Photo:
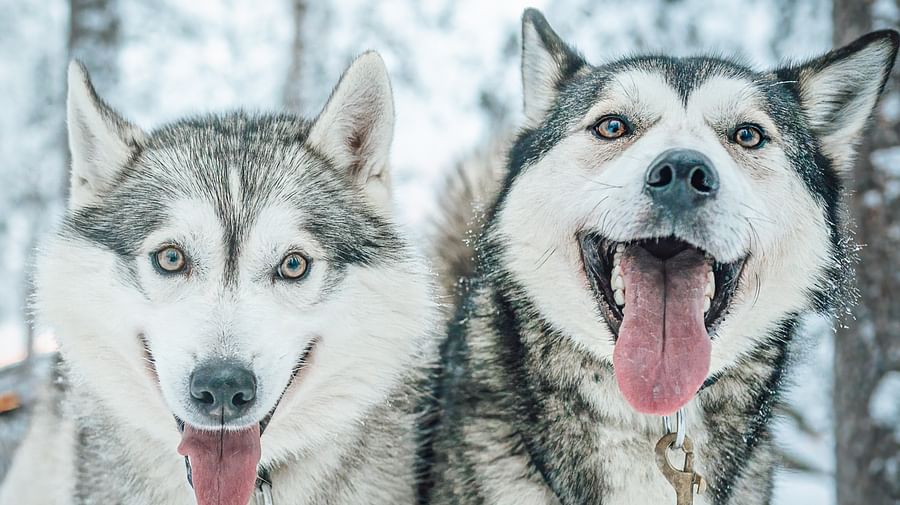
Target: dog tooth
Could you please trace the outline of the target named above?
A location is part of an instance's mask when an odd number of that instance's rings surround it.
[[[613,265],[617,267],[620,263],[621,261],[621,257],[620,253],[616,252],[613,256]]]
[[[625,302],[624,291],[620,289],[616,289],[614,292],[614,297],[616,304],[620,306],[624,306]]]
[[[711,299],[708,297],[704,297],[704,306],[703,311],[704,313],[708,312],[711,306]]]
[[[619,253],[621,253],[625,251],[625,245],[622,243],[618,243],[615,248],[615,251]]]
[[[624,290],[625,287],[623,277],[620,275],[618,275],[614,277],[612,282],[612,286],[614,290]]]
[[[619,265],[615,265],[612,271],[610,278],[613,279],[622,275],[621,269]]]
[[[710,282],[706,285],[705,292],[705,296],[709,297],[710,298],[714,297],[715,291],[715,286],[714,282]]]

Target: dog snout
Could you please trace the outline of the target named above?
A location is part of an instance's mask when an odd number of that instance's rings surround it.
[[[658,203],[675,212],[688,211],[700,206],[714,198],[719,188],[719,177],[710,160],[700,152],[688,149],[670,149],[659,155],[650,165],[645,178],[645,191]]]
[[[190,394],[192,404],[203,414],[226,423],[240,417],[248,412],[255,402],[256,398],[257,383],[255,375],[245,367],[237,363],[226,361],[218,361],[205,364],[195,369],[190,379]]]

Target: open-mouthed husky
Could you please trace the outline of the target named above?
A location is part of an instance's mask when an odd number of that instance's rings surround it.
[[[59,231],[44,244],[36,264],[37,312],[59,337],[62,361],[50,405],[35,419],[2,492],[3,504],[195,504],[203,505],[396,504],[414,501],[416,385],[432,344],[434,304],[429,269],[392,222],[388,165],[394,118],[391,88],[384,64],[376,53],[365,53],[348,68],[319,117],[312,121],[289,115],[230,114],[183,119],[146,133],[119,116],[97,96],[82,65],[73,62],[69,71],[68,121],[72,163],[70,206]]]
[[[664,429],[660,417],[682,411],[682,427],[693,448],[693,470],[704,477],[709,488],[693,502],[701,504],[765,504],[770,500],[775,462],[770,422],[784,383],[792,340],[804,315],[830,312],[853,297],[847,266],[851,252],[841,205],[844,177],[849,177],[854,151],[896,57],[898,33],[878,31],[809,62],[760,72],[721,58],[631,57],[594,67],[559,38],[539,12],[527,10],[523,20],[524,126],[508,153],[507,171],[494,195],[481,195],[488,204],[482,232],[471,252],[474,266],[464,266],[465,251],[440,251],[453,263],[447,275],[469,270],[442,352],[443,371],[435,387],[437,414],[425,426],[423,454],[432,471],[421,491],[432,504],[589,505],[675,504],[676,491],[660,468],[679,469],[688,445]],[[473,222],[443,223],[441,244],[449,243],[446,235],[472,228]],[[479,177],[469,175],[459,205],[468,204]],[[691,473],[685,491],[696,493]],[[468,213],[451,208],[456,219]],[[491,168],[480,179],[491,182]]]

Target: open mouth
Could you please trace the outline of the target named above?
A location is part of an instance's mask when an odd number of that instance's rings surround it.
[[[641,413],[667,415],[677,410],[693,397],[707,378],[711,351],[711,336],[729,310],[746,257],[730,263],[720,262],[704,251],[673,236],[624,242],[613,242],[593,233],[579,235],[585,271],[600,309],[615,338],[613,361],[618,385],[626,400]]]
[[[256,424],[239,428],[222,425],[219,430],[204,430],[190,425],[176,415],[174,418],[182,439],[177,451],[185,457],[188,481],[194,488],[198,505],[244,505],[249,501],[257,480],[257,467],[261,454],[261,437],[284,396],[308,363],[318,340],[314,338],[302,352],[293,369],[289,379],[271,410]],[[148,370],[157,382],[156,361],[145,335],[139,336]]]
[[[261,437],[284,396],[300,373],[308,363],[317,342],[315,338],[301,354],[293,370],[290,378],[272,409],[256,424],[244,428],[234,429],[224,425],[218,430],[203,430],[187,424],[176,416],[176,423],[182,434],[182,441],[178,448],[178,453],[186,457],[187,477],[194,489],[198,505],[245,505],[249,500],[257,481],[257,468],[261,455]]]

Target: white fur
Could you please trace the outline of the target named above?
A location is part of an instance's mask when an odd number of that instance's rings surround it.
[[[877,39],[848,57],[842,58],[821,69],[810,66],[800,72],[801,99],[811,128],[820,135],[822,148],[835,162],[838,169],[847,170],[851,168],[856,145],[876,103],[887,70],[885,65],[893,54],[893,49],[887,38]]]
[[[94,202],[97,195],[104,191],[113,181],[115,174],[131,155],[134,146],[144,141],[145,135],[142,130],[118,117],[104,104],[98,101],[86,71],[80,63],[74,61],[69,64],[68,75],[68,92],[67,105],[69,146],[72,155],[70,208],[76,208]]]
[[[823,211],[813,200],[786,161],[776,139],[752,155],[729,144],[708,126],[713,121],[752,117],[765,121],[754,109],[749,83],[720,78],[711,80],[695,91],[687,107],[659,76],[637,71],[616,76],[619,92],[594,107],[580,122],[573,124],[569,134],[517,179],[500,213],[501,226],[508,244],[506,262],[516,278],[525,284],[539,308],[557,326],[601,358],[610,359],[613,349],[611,334],[599,312],[584,273],[576,234],[583,230],[595,230],[615,241],[626,241],[649,236],[641,216],[650,202],[642,192],[645,171],[657,154],[674,147],[696,149],[710,158],[720,175],[720,192],[708,212],[710,227],[706,243],[698,244],[721,261],[732,261],[753,252],[735,308],[755,306],[751,325],[729,318],[716,336],[719,342],[740,341],[742,349],[749,345],[744,338],[731,339],[727,329],[734,324],[750,335],[768,321],[778,320],[780,316],[804,307],[807,291],[820,280],[814,277],[827,259],[827,228]],[[623,109],[641,111],[654,126],[626,148],[594,138],[585,128],[608,110]],[[733,363],[737,355],[714,346],[713,372]],[[765,275],[764,290],[756,301],[753,278]],[[610,150],[625,149],[616,155]]]
[[[243,242],[234,272],[229,272],[222,220],[208,198],[189,196],[170,204],[170,219],[145,238],[133,260],[138,283],[127,281],[122,260],[115,253],[91,241],[63,233],[45,240],[38,254],[35,304],[40,325],[57,334],[62,354],[71,369],[72,395],[87,393],[98,402],[92,408],[110,417],[120,431],[133,467],[158,487],[134,491],[153,503],[194,504],[193,494],[186,482],[183,458],[175,452],[181,438],[172,414],[200,428],[210,423],[190,406],[189,377],[198,364],[213,358],[235,358],[247,364],[258,380],[255,406],[232,426],[236,428],[257,424],[276,404],[304,350],[313,339],[317,341],[311,357],[284,396],[261,440],[262,463],[278,475],[274,493],[285,503],[306,503],[311,489],[341,465],[348,434],[365,425],[367,413],[398,391],[431,348],[435,309],[431,276],[422,258],[410,251],[405,259],[379,265],[348,266],[331,291],[323,289],[332,270],[325,249],[302,225],[309,218],[290,203],[290,186],[282,194],[271,194]],[[309,141],[339,163],[356,164],[341,147],[352,129],[369,120],[363,154],[371,159],[358,183],[386,198],[387,159],[393,118],[389,85],[380,59],[372,52],[356,60],[313,128]],[[113,126],[124,123],[96,99],[80,66],[74,65],[70,103],[73,146],[73,208],[101,200],[105,185],[121,168],[128,149]],[[189,276],[163,276],[154,269],[150,257],[163,246],[174,243],[183,249],[192,266]],[[311,260],[309,275],[299,282],[287,282],[272,277],[284,256],[299,249]],[[70,459],[48,476],[45,491],[62,484],[72,470]],[[192,188],[189,171],[171,170],[171,185]],[[238,199],[247,189],[233,173],[228,177],[228,194]],[[145,337],[155,360],[156,376],[150,371],[139,335]],[[176,168],[181,161],[162,152],[153,162]],[[34,472],[29,459],[19,458],[16,471]],[[394,490],[372,490],[364,483],[356,492],[386,493]],[[412,441],[402,441],[412,460]],[[236,273],[235,282],[226,282],[226,273]],[[412,414],[405,422],[411,438]]]
[[[830,258],[828,228],[824,211],[814,200],[784,156],[775,125],[761,112],[761,101],[748,81],[713,77],[693,92],[687,106],[660,76],[638,70],[616,75],[610,95],[572,125],[561,141],[517,178],[499,212],[499,226],[506,245],[504,263],[552,324],[594,356],[611,362],[614,347],[610,330],[601,315],[585,275],[576,233],[590,229],[619,242],[648,236],[643,212],[651,203],[642,191],[646,171],[657,154],[675,147],[696,149],[710,158],[720,177],[720,191],[707,213],[710,226],[704,242],[696,244],[725,262],[751,254],[730,312],[716,332],[710,374],[735,366],[775,322],[792,312],[808,309],[808,291],[823,281],[818,276]],[[628,456],[610,455],[604,480],[613,490],[610,504],[650,504],[671,501],[672,489],[660,475],[649,451],[636,451]],[[636,414],[615,389],[586,382],[581,389],[597,410],[622,423],[624,437],[635,439],[662,432],[659,417]],[[587,130],[603,114],[626,110],[641,115],[642,122],[654,125],[627,144],[600,141]],[[765,148],[750,153],[728,142],[714,126],[745,121],[761,123],[774,137]],[[700,447],[707,437],[698,423],[691,425],[691,435]],[[509,495],[526,503],[530,493],[524,490]],[[621,441],[610,440],[609,452],[621,450]],[[688,404],[688,417],[698,419],[696,405]],[[697,469],[703,470],[702,454],[697,461]],[[694,503],[706,503],[701,496]]]
[[[245,424],[257,423],[275,404],[305,346],[314,338],[319,338],[312,361],[285,396],[262,439],[263,464],[281,463],[302,457],[314,466],[319,459],[303,456],[320,451],[326,461],[335,441],[353,428],[366,410],[384,401],[429,342],[431,299],[429,278],[420,263],[399,263],[389,268],[349,268],[340,288],[330,296],[321,296],[320,287],[328,268],[315,241],[294,228],[301,217],[290,207],[266,209],[254,229],[239,263],[240,279],[234,289],[222,286],[222,233],[212,210],[199,202],[186,202],[172,209],[179,220],[147,239],[144,258],[168,237],[177,239],[208,273],[194,272],[190,278],[175,280],[159,276],[147,262],[138,267],[147,300],[129,286],[115,281],[117,264],[112,254],[80,241],[53,240],[44,247],[37,280],[40,317],[60,336],[61,349],[84,386],[97,396],[118,421],[137,433],[135,452],[172,460],[179,479],[185,478],[175,449],[180,439],[171,414],[202,427],[206,421],[189,409],[189,378],[195,364],[212,357],[236,357],[249,361],[258,381],[258,399]],[[270,272],[299,243],[313,260],[309,277],[297,285],[272,282]],[[148,374],[137,335],[144,332],[155,357],[160,384]]]
[[[562,67],[565,63],[566,55],[559,52],[565,45],[552,30],[545,31],[544,36],[549,37],[555,47],[548,47],[541,36],[540,29],[535,23],[547,24],[541,13],[533,10],[527,10],[523,19],[522,30],[522,65],[521,69],[523,84],[523,92],[524,112],[527,124],[536,125],[542,121],[556,99],[558,94],[557,86],[562,77]]]
[[[356,59],[344,74],[325,107],[316,120],[309,134],[309,142],[340,167],[351,168],[356,172],[353,176],[363,185],[373,202],[383,209],[389,208],[389,181],[388,162],[394,124],[394,110],[391,85],[384,62],[377,52],[367,52]],[[352,146],[354,142],[360,144],[356,147]]]
[[[21,454],[0,485],[0,505],[68,505],[71,501],[71,493],[74,488],[73,471],[71,463],[74,459],[74,447],[76,434],[73,419],[60,420],[51,414],[51,403],[42,401],[32,414],[33,420],[26,436],[17,450],[17,454]]]

